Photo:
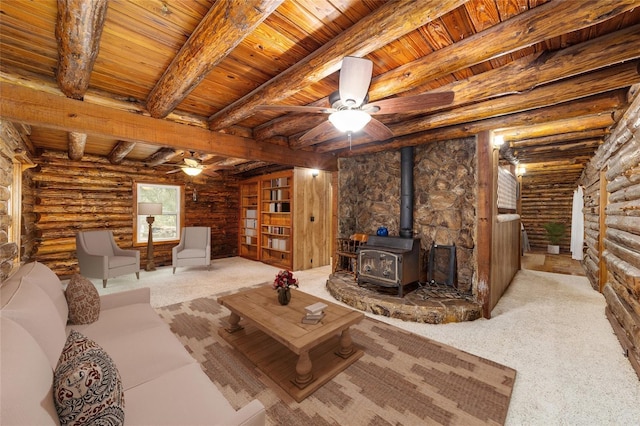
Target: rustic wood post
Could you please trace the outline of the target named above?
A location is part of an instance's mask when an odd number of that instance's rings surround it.
[[[477,209],[477,255],[478,269],[477,273],[478,279],[478,300],[482,305],[483,317],[489,319],[491,315],[491,271],[492,249],[493,215],[494,196],[493,187],[493,175],[495,166],[494,153],[492,147],[491,134],[487,131],[477,134],[477,162],[478,186]]]

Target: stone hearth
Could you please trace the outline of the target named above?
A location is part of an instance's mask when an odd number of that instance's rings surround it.
[[[336,299],[359,310],[402,320],[434,324],[455,322],[472,321],[481,317],[482,306],[470,296],[466,297],[458,294],[454,288],[451,292],[430,290],[426,287],[421,287],[406,294],[404,298],[400,298],[395,294],[384,293],[377,287],[358,286],[352,274],[337,272],[329,276],[326,286],[330,294]]]

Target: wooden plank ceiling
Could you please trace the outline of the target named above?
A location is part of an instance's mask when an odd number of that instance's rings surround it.
[[[212,172],[245,174],[285,165],[335,169],[337,158],[468,136],[491,129],[507,142],[501,151],[504,161],[525,163],[528,175],[538,173],[546,180],[577,181],[583,167],[623,113],[640,80],[640,0],[553,1],[533,0],[429,0],[385,1],[363,0],[189,0],[168,2],[159,0],[3,0],[0,4],[0,117],[17,125],[31,149],[62,150],[79,161],[87,154],[106,156],[115,164],[125,159],[140,161],[164,171],[170,170],[192,151]],[[327,121],[327,114],[261,109],[263,105],[330,107],[328,97],[338,89],[340,65],[344,56],[368,58],[373,64],[373,76],[368,92],[369,102],[394,99],[392,113],[375,115],[393,134],[382,141],[372,127],[353,134],[352,138],[325,124],[313,138],[302,138],[307,131]],[[453,92],[453,102],[433,106],[411,103],[407,96]]]

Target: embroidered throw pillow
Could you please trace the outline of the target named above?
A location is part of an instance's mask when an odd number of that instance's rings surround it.
[[[120,375],[110,356],[97,343],[76,331],[72,330],[66,342],[54,373],[54,379],[53,390],[56,409],[61,425],[86,425],[90,424],[111,425],[115,426],[124,424],[124,395]]]
[[[71,278],[66,290],[65,295],[69,311],[69,323],[77,325],[84,324],[88,324],[94,322],[99,318],[100,310],[100,298],[97,290],[91,281],[79,274],[74,274]]]

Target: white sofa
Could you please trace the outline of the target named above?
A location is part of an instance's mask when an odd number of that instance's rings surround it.
[[[51,270],[42,264],[35,262],[23,266],[0,287],[0,369],[0,425],[36,425],[59,424],[53,397],[53,373],[70,329],[75,329],[97,343],[109,354],[120,373],[125,402],[125,424],[130,425],[265,425],[265,407],[257,400],[252,401],[236,412],[150,305],[150,290],[146,288],[112,294],[100,297],[100,313],[98,321],[84,325],[67,325],[68,308],[61,281]]]

